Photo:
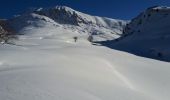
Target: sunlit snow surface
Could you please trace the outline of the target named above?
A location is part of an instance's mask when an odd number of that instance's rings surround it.
[[[18,45],[10,45],[8,44],[0,45],[0,100],[169,100],[170,98],[170,64],[165,62],[139,57],[126,53],[114,50],[101,46],[91,45],[87,40],[83,38],[79,38],[77,42],[75,43],[71,35],[66,34],[59,37],[48,38],[35,36],[23,36],[15,42]]]
[[[78,12],[79,17],[84,19],[86,24],[80,24],[80,26],[66,25],[60,24],[51,19],[52,16],[46,16],[33,13],[23,15],[13,19],[10,23],[19,33],[25,35],[19,36],[18,40],[12,42],[12,44],[0,44],[0,100],[170,100],[170,63],[158,61],[156,60],[140,57],[130,54],[105,47],[98,44],[93,45],[87,41],[88,36],[92,35],[95,41],[111,40],[120,37],[120,35],[124,26],[127,22],[113,19],[94,17]],[[64,9],[69,10],[66,14],[72,10],[67,7]],[[77,43],[73,38],[74,37],[78,37]],[[58,19],[63,19],[62,17]]]

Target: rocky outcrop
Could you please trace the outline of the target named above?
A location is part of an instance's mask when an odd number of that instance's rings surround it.
[[[14,37],[15,33],[8,23],[8,21],[3,19],[1,19],[0,22],[0,42],[3,43],[7,42],[9,39]]]

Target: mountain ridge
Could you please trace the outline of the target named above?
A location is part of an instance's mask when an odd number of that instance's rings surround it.
[[[169,49],[170,51],[170,47],[168,44],[170,41],[170,28],[169,30],[170,22],[169,24],[170,18],[170,7],[162,6],[155,6],[147,8],[145,11],[144,11],[138,15],[138,16],[131,20],[131,22],[127,24],[123,31],[123,33],[121,37],[115,40],[107,42],[103,42],[104,45],[110,47],[110,48],[128,52],[136,55],[146,57],[169,62],[170,60],[170,54]]]

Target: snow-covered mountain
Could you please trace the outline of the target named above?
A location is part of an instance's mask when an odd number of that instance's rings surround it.
[[[169,44],[170,40],[170,7],[166,7],[160,6],[161,7],[154,6],[156,7],[151,7],[146,10],[140,14],[140,15],[133,19],[132,19],[130,23],[125,27],[123,36],[116,42],[116,48],[120,49],[121,50],[136,54],[141,56],[154,58],[162,60],[170,61],[170,48]]]
[[[47,29],[49,28],[55,32],[55,30],[66,30],[81,34],[85,35],[87,37],[92,35],[96,41],[101,40],[111,40],[120,37],[124,28],[127,22],[127,21],[113,19],[102,17],[88,15],[77,11],[65,6],[55,6],[57,7],[49,8],[44,8],[32,9],[23,14],[18,16],[14,18],[9,20],[10,25],[19,33],[22,34],[28,34],[31,32],[29,31],[30,29],[32,34],[33,30],[42,29]],[[56,35],[56,33],[50,33],[50,35]],[[41,34],[47,36],[48,33]]]
[[[130,21],[126,21],[95,16],[88,15],[72,9],[68,7],[64,6],[55,6],[57,7],[45,8],[39,8],[31,9],[22,14],[11,19],[7,20],[8,26],[15,32],[19,34],[23,34],[27,36],[33,36],[39,38],[53,38],[62,39],[64,38],[71,39],[74,37],[78,37],[79,39],[83,39],[87,40],[91,36],[93,37],[93,41],[102,41],[115,40],[116,42],[108,44],[113,45],[112,48],[118,49],[142,56],[163,60],[170,61],[170,55],[168,43],[169,42],[170,34],[169,35],[170,29],[168,28],[170,25],[169,23],[170,19],[170,7],[150,7],[135,18]]]

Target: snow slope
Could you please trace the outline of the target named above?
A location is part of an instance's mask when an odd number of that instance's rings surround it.
[[[0,46],[0,99],[5,100],[72,100],[169,100],[170,96],[169,94],[170,90],[170,73],[169,75],[170,68],[170,64],[168,63],[145,58],[139,57],[126,53],[110,49],[102,46],[98,46],[92,45],[84,39],[80,39],[75,43],[73,39],[68,39],[66,33],[65,38],[58,37],[50,38],[39,38],[32,36],[20,36],[20,39],[13,45],[5,44]],[[35,34],[39,34],[38,32]]]
[[[170,23],[169,24],[170,18],[170,8],[168,7],[163,7],[159,6],[161,7],[153,7],[149,8],[131,21],[126,27],[123,35],[120,39],[121,40],[116,43],[116,48],[120,49],[121,50],[136,54],[141,56],[153,58],[166,61],[170,61],[170,48],[169,44],[170,40],[170,27],[169,29]]]

